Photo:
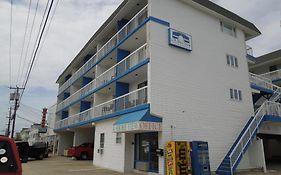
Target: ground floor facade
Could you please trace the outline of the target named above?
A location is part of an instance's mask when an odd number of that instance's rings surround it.
[[[132,112],[104,120],[97,121],[93,123],[76,128],[71,128],[58,133],[58,155],[65,155],[65,150],[72,146],[77,146],[84,143],[94,143],[93,165],[104,168],[124,173],[137,171],[154,173],[159,174],[164,174],[165,170],[165,145],[169,140],[190,141],[198,140],[194,136],[190,135],[181,135],[175,131],[177,128],[168,128],[170,123],[166,123],[165,119],[156,121],[158,119],[151,117],[153,115],[149,113],[150,117],[147,117],[149,109],[141,109]],[[280,150],[280,138],[281,134],[278,129],[281,128],[281,124],[271,123],[265,123],[263,127],[259,131],[257,139],[254,139],[247,152],[243,157],[237,171],[253,169],[258,169],[261,171],[266,171],[280,162],[281,155]],[[215,141],[216,135],[209,134],[208,138],[198,137],[198,139],[209,142],[209,149],[211,170],[215,171],[217,167],[216,162],[219,156],[223,155],[228,149],[224,142]],[[156,151],[163,150],[162,156]],[[221,152],[220,155],[214,155],[215,152]],[[234,141],[234,136],[228,140]],[[194,131],[193,135],[198,134]],[[167,125],[166,128],[162,126]],[[220,151],[216,149],[221,148]],[[142,121],[146,119],[148,121]],[[180,128],[182,130],[185,128]]]

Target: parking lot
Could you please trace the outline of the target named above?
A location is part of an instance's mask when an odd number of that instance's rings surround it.
[[[92,174],[99,175],[124,175],[124,174],[104,169],[96,167],[92,165],[92,161],[82,161],[72,160],[71,158],[61,157],[56,156],[54,157],[50,157],[46,159],[42,160],[31,160],[27,163],[22,164],[23,166],[23,175],[94,175]],[[238,173],[236,174],[241,175],[281,175],[281,167],[279,166],[273,166],[272,168],[271,166],[269,172],[265,174],[261,172],[257,171]],[[137,175],[133,173],[132,173],[128,173],[125,175]]]
[[[98,168],[92,165],[92,161],[82,161],[72,160],[69,158],[64,157],[60,157],[54,156],[56,157],[50,157],[46,159],[42,160],[31,160],[27,163],[23,163],[23,175],[94,175],[92,174],[99,175],[121,175],[121,173],[118,173],[113,171],[107,170],[100,168]],[[133,174],[126,174],[129,175],[135,175]]]

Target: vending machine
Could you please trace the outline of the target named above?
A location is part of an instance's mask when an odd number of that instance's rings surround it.
[[[185,141],[171,141],[166,144],[166,175],[192,175],[191,159],[190,154],[191,150],[190,145],[190,143]]]
[[[192,142],[191,143],[191,150],[192,168],[192,174],[195,175],[211,175],[210,165],[209,156],[208,142],[198,141],[194,141]]]

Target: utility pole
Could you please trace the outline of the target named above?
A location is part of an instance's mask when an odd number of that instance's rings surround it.
[[[16,117],[16,113],[18,108],[18,104],[19,98],[20,97],[19,90],[23,90],[25,88],[19,88],[17,85],[16,88],[10,87],[10,89],[16,89],[16,92],[15,93],[10,95],[10,97],[14,97],[9,99],[11,99],[15,100],[15,104],[14,109],[13,118],[12,129],[11,138],[15,137],[14,136],[15,126]]]
[[[8,124],[6,136],[9,137],[10,133],[11,117],[11,106],[9,109]]]

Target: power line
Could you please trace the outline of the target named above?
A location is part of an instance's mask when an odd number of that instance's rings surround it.
[[[30,77],[31,71],[33,67],[34,63],[38,50],[39,49],[43,34],[45,30],[46,25],[49,17],[50,13],[53,3],[54,0],[51,0],[51,3],[49,8],[48,11],[43,27],[38,41],[35,51],[33,55],[32,59],[27,75],[26,80],[25,80],[23,88],[25,89],[28,81]],[[25,90],[24,89],[21,95],[21,99],[23,95]]]
[[[44,11],[40,24],[36,38],[34,44],[33,49],[31,53],[31,58],[27,66],[26,72],[25,75],[23,75],[23,72],[22,73],[23,79],[22,86],[24,86],[25,80],[28,74],[29,66],[30,64],[31,66],[32,58],[32,57],[35,51],[36,45],[38,41],[40,34],[40,30],[41,32],[42,27],[45,17],[46,13],[48,8],[49,0],[48,0],[46,5]],[[24,70],[25,64],[27,58],[28,50],[26,52],[24,65],[23,69],[22,72],[23,70]],[[30,36],[29,41],[31,38],[31,33]]]
[[[37,13],[39,2],[39,0],[37,0],[35,11],[33,18],[30,32],[29,37],[27,44],[27,46],[25,54],[24,61],[21,67],[22,67],[21,70],[20,74],[20,78],[18,79],[22,79],[24,71],[25,65],[26,65],[27,57],[28,52],[32,36],[34,25]],[[45,10],[46,12],[47,7]]]
[[[11,79],[12,75],[11,76],[12,72],[12,54],[11,56],[12,52],[12,28],[13,12],[13,0],[11,0],[10,3],[11,3],[10,12],[10,30],[9,41],[10,39],[9,46],[9,82],[10,88],[12,83],[12,77]]]
[[[20,72],[22,60],[24,48],[26,47],[24,47],[25,45],[26,37],[28,26],[30,14],[31,4],[31,0],[29,1],[29,5],[28,12],[25,28],[24,37],[21,51],[20,58],[20,62],[19,64],[17,77],[16,84],[18,83]]]
[[[56,12],[57,7],[59,2],[59,0],[57,0],[57,1],[54,8],[53,13],[50,19],[50,21],[46,31],[45,37],[43,39],[42,45],[39,51],[38,56],[39,56],[43,47],[46,40],[47,36],[49,32],[50,27]]]

